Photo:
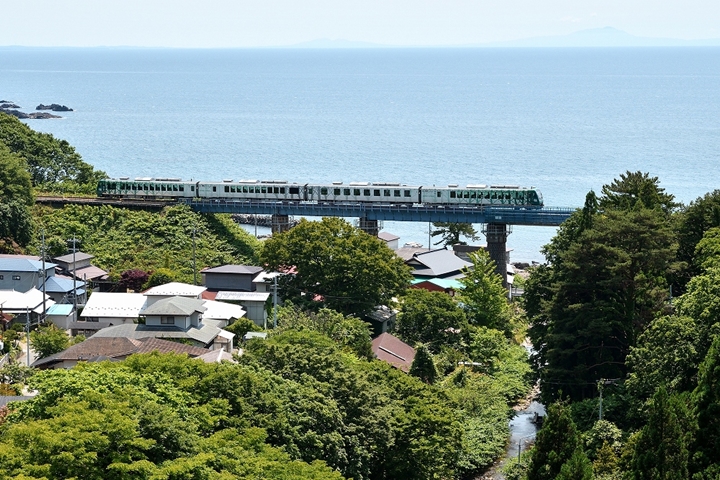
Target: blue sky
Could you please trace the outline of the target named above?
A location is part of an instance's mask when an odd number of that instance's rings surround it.
[[[0,30],[0,45],[49,46],[136,46],[159,47],[245,47],[286,46],[319,39],[335,39],[401,46],[440,46],[478,44],[532,37],[568,34],[580,30],[609,26],[640,36],[688,39],[720,38],[720,0],[253,0],[126,0],[120,1],[92,0],[0,0],[3,21]]]

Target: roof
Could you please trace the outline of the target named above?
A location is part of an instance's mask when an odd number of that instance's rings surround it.
[[[88,279],[92,280],[106,276],[108,273],[100,268],[92,265],[76,269],[75,274],[76,278],[84,279]]]
[[[73,281],[73,280],[58,276],[51,276],[46,279],[45,286],[45,292],[62,293],[72,292],[75,289],[81,294],[80,290],[85,287],[85,282],[78,280]],[[83,289],[82,293],[85,293]]]
[[[33,288],[26,292],[18,292],[14,290],[0,290],[0,303],[4,312],[10,312],[23,313],[28,309],[38,313],[42,313],[43,305],[43,293],[35,288]],[[45,308],[49,308],[56,303],[45,294]]]
[[[389,242],[397,240],[401,237],[398,236],[387,232],[378,232],[378,238],[386,242]]]
[[[470,268],[473,264],[462,259],[455,255],[452,251],[444,249],[439,249],[421,253],[414,254],[412,258],[405,262],[416,269],[412,273],[414,276],[439,277],[461,272],[463,268]]]
[[[192,327],[186,330],[180,328],[175,326],[162,326],[138,324],[122,324],[109,327],[98,331],[90,338],[101,337],[125,337],[139,339],[148,337],[178,339],[185,339],[194,340],[205,345],[211,344],[219,334],[221,329],[217,327],[203,324],[200,328]]]
[[[70,322],[68,328],[72,330],[100,330],[108,327],[113,325],[109,322],[81,321]]]
[[[206,287],[193,285],[177,282],[172,282],[170,283],[154,287],[145,292],[144,295],[149,296],[182,296],[199,297],[206,289]]]
[[[67,316],[71,314],[73,309],[73,305],[69,304],[55,304],[47,310],[47,315],[54,315]]]
[[[8,254],[0,254],[0,259],[22,259],[37,260],[41,260],[41,257],[33,255],[28,255]]]
[[[70,263],[91,259],[95,256],[82,252],[78,252],[72,253],[58,257],[54,257],[54,261],[65,263]]]
[[[136,339],[124,337],[98,337],[94,336],[63,351],[34,362],[32,366],[47,366],[64,361],[96,361],[102,358],[111,359],[128,356],[132,354],[153,352],[186,354],[191,357],[198,357],[208,353],[207,349],[154,338],[144,338]]]
[[[388,333],[384,333],[376,337],[372,342],[372,351],[378,359],[384,361],[405,372],[409,372],[411,366],[415,356],[415,351],[413,348],[396,337]]]
[[[250,275],[254,275],[258,273],[264,271],[262,267],[255,266],[237,265],[225,265],[222,266],[206,269],[202,271],[202,273],[221,274],[233,274]]]
[[[253,283],[266,283],[271,281],[276,277],[277,277],[283,274],[279,272],[263,272],[259,274],[254,278]]]
[[[428,252],[429,249],[421,247],[402,247],[395,250],[395,254],[401,258],[406,261],[412,259],[415,254],[420,253]]]
[[[90,317],[133,318],[137,318],[140,312],[146,303],[145,295],[137,293],[93,292],[87,302],[80,316],[83,317]]]
[[[270,294],[269,292],[245,292],[225,291],[221,291],[215,296],[216,300],[221,301],[221,300],[228,301],[246,301],[265,302],[269,298]]]
[[[234,360],[233,355],[221,349],[217,349],[200,356],[196,358],[207,363],[220,363],[223,361],[228,361],[234,363],[238,363]]]
[[[204,305],[207,309],[203,314],[203,322],[211,319],[222,320],[238,319],[244,316],[246,312],[241,306],[224,302],[221,302],[209,300],[205,300]]]
[[[419,286],[424,283],[430,283],[439,287],[443,289],[450,289],[459,290],[465,287],[457,279],[453,278],[431,278],[429,279],[414,279],[411,283],[415,286]]]
[[[42,270],[43,265],[41,261],[24,258],[0,258],[0,271],[11,272],[32,272],[34,273]],[[45,262],[45,268],[46,270],[57,267],[56,264]]]
[[[5,406],[9,403],[11,402],[20,401],[25,401],[34,398],[34,396],[0,396],[0,407]]]
[[[146,316],[150,315],[155,316],[165,315],[180,316],[189,316],[196,312],[202,313],[207,310],[203,305],[204,301],[202,300],[180,296],[176,296],[164,299],[156,302],[140,311],[140,315]]]

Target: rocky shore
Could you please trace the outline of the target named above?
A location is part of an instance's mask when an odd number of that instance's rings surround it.
[[[0,100],[0,112],[2,112],[16,117],[20,119],[51,119],[62,118],[61,116],[52,114],[47,112],[36,112],[26,113],[19,110],[21,107],[14,102],[7,100]],[[63,105],[52,103],[54,104],[47,105],[41,104],[36,107],[36,110],[49,110],[57,112],[62,112],[73,111],[73,109]]]

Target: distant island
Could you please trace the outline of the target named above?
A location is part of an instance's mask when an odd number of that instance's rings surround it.
[[[61,116],[52,114],[47,112],[38,112],[26,113],[19,110],[21,107],[14,102],[7,100],[0,100],[0,112],[8,114],[20,119],[53,119],[62,118]],[[49,110],[57,112],[62,112],[73,111],[73,109],[63,105],[54,103],[49,105],[39,104],[36,108],[36,110]]]

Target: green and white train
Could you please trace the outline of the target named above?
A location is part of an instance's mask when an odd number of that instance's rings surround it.
[[[116,179],[104,179],[99,182],[97,191],[98,197],[105,197],[159,200],[163,199],[174,200],[181,198],[326,203],[359,203],[446,206],[507,206],[527,208],[540,208],[544,205],[542,195],[537,189],[510,185],[469,185],[462,187],[455,184],[446,187],[426,186],[412,186],[396,183],[353,182],[346,184],[339,182],[328,184],[298,183],[276,180],[267,181],[249,180],[211,182],[201,181],[185,181],[175,178],[134,178],[123,177]]]

